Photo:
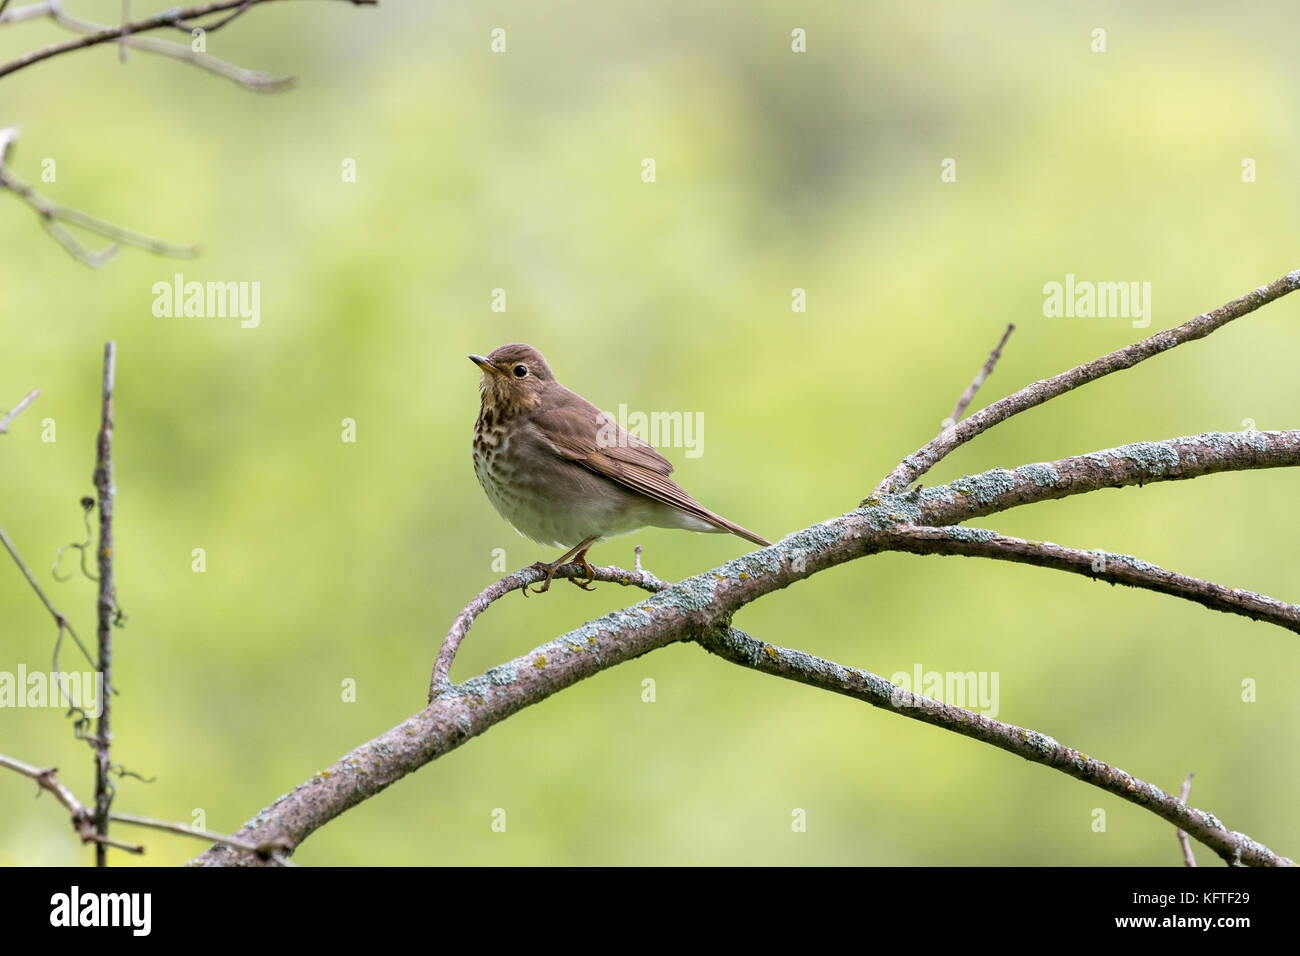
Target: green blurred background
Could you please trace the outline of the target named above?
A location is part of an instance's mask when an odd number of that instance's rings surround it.
[[[117,582],[128,625],[116,633],[115,758],[157,782],[122,781],[116,809],[232,830],[280,793],[422,707],[438,642],[460,607],[494,577],[493,548],[514,568],[556,554],[517,537],[481,494],[469,458],[479,375],[464,356],[518,340],[542,349],[560,379],[603,407],[703,413],[704,455],[665,448],[684,487],[719,512],[773,539],[852,508],[899,459],[932,436],[1009,321],[1018,328],[975,406],[1171,325],[1296,268],[1298,66],[1291,5],[948,3],[655,3],[269,4],[208,38],[208,52],[302,80],[297,90],[264,97],[177,62],[99,46],[0,79],[0,124],[22,126],[11,168],[54,200],[172,239],[202,243],[201,259],[175,262],[130,249],[100,272],[71,260],[15,197],[0,195],[0,407],[43,392],[0,441],[0,521],[84,636],[93,634],[93,584],[50,580],[54,550],[83,533],[78,498],[90,492],[103,341],[117,339]],[[302,864],[1180,864],[1173,828],[1105,793],[970,740],[721,662],[692,645],[669,648],[599,675],[513,718],[324,827],[296,853]],[[998,672],[1000,719],[1037,729],[1172,791],[1194,769],[1192,802],[1285,855],[1300,856],[1295,634],[1184,602],[1041,569],[955,558],[883,555],[826,572],[743,610],[736,623],[758,637],[886,675],[913,670]],[[1292,296],[1197,342],[1016,418],[955,453],[924,481],[1199,431],[1297,427],[1300,296]],[[1136,554],[1177,571],[1296,600],[1297,474],[1278,469],[1098,493],[974,522],[1010,534]],[[605,585],[500,601],[474,627],[452,674],[462,680],[641,595]],[[68,864],[90,860],[55,803],[13,774],[0,777],[0,864]],[[88,799],[92,758],[57,710],[0,711],[0,753],[49,766]],[[261,322],[154,317],[152,285],[179,272],[188,279],[261,283]],[[55,628],[6,555],[0,561],[0,670],[47,667]],[[597,547],[594,560],[629,565],[637,542],[655,573],[680,579],[744,552],[740,539],[651,530]],[[1151,282],[1154,320],[1044,318],[1043,284],[1065,278]],[[65,36],[43,22],[0,29],[3,60]],[[149,843],[148,864],[181,864],[203,843],[123,828]],[[72,8],[110,22],[121,8],[105,1]],[[507,29],[507,53],[489,52],[491,28]],[[39,182],[43,158],[57,160],[57,182]],[[807,53],[790,52],[793,28],[807,30]],[[807,313],[790,311],[794,287],[807,289]],[[357,443],[340,441],[342,419],[356,419]],[[642,158],[656,159],[657,182],[641,182]],[[207,573],[191,572],[192,549],[206,549]],[[507,312],[491,311],[492,289],[507,289]],[[944,158],[957,160],[957,182],[940,182]],[[507,832],[491,832],[493,809],[507,810]]]

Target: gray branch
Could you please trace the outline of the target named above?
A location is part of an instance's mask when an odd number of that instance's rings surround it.
[[[890,549],[920,554],[961,555],[983,557],[1062,570],[1109,582],[1153,591],[1187,599],[1213,609],[1275,624],[1300,634],[1300,606],[1248,591],[1231,588],[1164,569],[1134,556],[1103,551],[1088,551],[1005,536],[983,529],[949,526],[942,528],[901,527],[890,531]]]
[[[81,37],[45,46],[0,65],[0,78],[52,57],[146,32],[169,28],[179,28],[188,32],[195,27],[214,29],[224,25],[250,7],[275,1],[271,0],[220,0],[185,8],[174,7],[151,16],[127,22],[115,27],[107,27]],[[53,16],[60,8],[58,0],[49,0],[0,15],[0,25],[45,15]],[[233,10],[235,14],[207,26],[193,23],[194,19]],[[376,5],[379,0],[345,0],[355,6]]]
[[[699,641],[707,650],[742,666],[861,700],[873,706],[966,736],[1057,770],[1153,812],[1208,846],[1230,865],[1293,866],[1292,860],[1282,857],[1242,833],[1228,830],[1212,813],[1188,807],[1178,797],[1036,731],[1008,724],[903,689],[882,677],[807,654],[761,642],[734,628],[719,628]]]
[[[976,413],[951,429],[947,429],[901,463],[879,483],[875,490],[876,495],[905,489],[956,448],[1002,421],[1106,375],[1132,367],[1140,362],[1180,345],[1207,336],[1229,322],[1251,312],[1300,287],[1300,270],[1296,270],[1217,309],[1197,316],[1178,326],[1047,379],[1032,384]]]
[[[897,494],[886,489],[907,486],[948,451],[1001,420],[1105,374],[1129,367],[1182,341],[1205,336],[1232,319],[1300,287],[1300,272],[1294,272],[1216,311],[999,401],[938,438],[906,462],[855,510],[793,533],[777,543],[680,582],[668,585],[642,572],[603,567],[597,578],[640,586],[655,593],[636,605],[606,615],[464,683],[452,684],[448,676],[458,647],[475,619],[495,600],[537,579],[535,569],[526,569],[493,584],[465,608],[445,638],[434,669],[428,706],[402,723],[356,749],[264,809],[235,835],[235,840],[296,846],[328,821],[521,710],[593,674],[672,643],[693,640],[734,663],[858,698],[876,706],[977,739],[1053,768],[1152,811],[1236,865],[1292,865],[1292,861],[1152,785],[1041,734],[910,693],[873,674],[758,641],[731,626],[733,613],[759,598],[826,569],[882,551],[975,555],[1038,564],[1147,588],[1295,630],[1300,612],[1294,605],[1171,572],[1127,556],[1082,551],[955,526],[966,520],[1027,504],[1107,488],[1192,478],[1214,473],[1300,465],[1300,431],[1213,433],[1123,446],[1099,452],[965,477],[943,486]],[[195,860],[195,865],[252,865],[266,861],[236,848],[216,844]],[[580,570],[570,564],[559,576],[574,577]]]
[[[320,826],[513,714],[593,674],[677,641],[706,641],[741,608],[763,596],[826,569],[873,553],[903,549],[910,536],[937,530],[920,526],[961,521],[976,488],[1004,489],[1003,475],[1037,474],[1032,465],[1013,473],[999,470],[906,496],[886,495],[847,514],[804,529],[771,546],[656,591],[648,600],[608,614],[460,685],[445,680],[456,647],[475,618],[493,601],[538,578],[531,567],[498,581],[466,607],[444,641],[432,683],[432,698],[426,709],[353,751],[262,811],[234,835],[245,841],[285,838],[295,847]],[[1241,851],[1242,863],[1285,861],[1267,848],[1201,820],[1199,824],[1174,812],[1149,784],[1128,792],[1129,776],[1095,760],[1077,777],[1147,808],[1176,823],[1220,853]],[[1285,463],[1275,458],[1300,455],[1300,432],[1288,432],[1261,451],[1251,442],[1206,441],[1196,467],[1210,471],[1245,470]],[[1101,488],[1125,468],[1123,456],[1098,453],[1108,466],[1072,482],[1068,494]],[[212,847],[193,862],[199,865],[257,865],[257,858],[223,847]],[[635,571],[601,567],[597,579],[631,583],[655,591],[657,579],[641,579]],[[1165,461],[1185,438],[1149,444],[1165,450]],[[1141,470],[1123,473],[1129,483],[1156,479]],[[1050,482],[1030,482],[1045,499],[1056,491]],[[1034,499],[1027,491],[1003,505],[1005,509]],[[580,567],[568,564],[557,577],[575,577]],[[1075,752],[1062,747],[1047,764],[1063,769],[1056,757]],[[962,710],[962,720],[980,722],[986,719]],[[946,530],[943,540],[962,541]]]

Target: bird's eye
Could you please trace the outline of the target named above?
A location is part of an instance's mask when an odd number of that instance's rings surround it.
[[[527,366],[520,364],[513,367],[513,374],[518,378],[524,378],[528,373]]]

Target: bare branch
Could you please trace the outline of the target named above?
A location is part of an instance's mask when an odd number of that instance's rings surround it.
[[[1132,556],[1102,551],[1085,551],[1046,542],[1037,542],[1001,535],[991,531],[961,526],[948,526],[941,528],[896,527],[887,533],[890,549],[920,554],[966,555],[1029,564],[1071,572],[1100,580],[1154,591],[1187,599],[1213,609],[1268,622],[1300,634],[1300,607],[1252,592],[1229,588],[1207,581],[1169,571]]]
[[[113,224],[78,210],[54,204],[37,193],[28,185],[13,174],[2,160],[17,137],[17,128],[10,127],[0,131],[0,189],[7,189],[24,200],[40,217],[44,227],[74,257],[92,267],[100,267],[117,254],[119,242],[142,248],[159,255],[177,258],[191,258],[197,255],[197,247],[190,245],[177,245],[158,238]],[[86,248],[61,226],[63,221],[113,240],[112,244],[97,253]]]
[[[293,87],[297,81],[292,77],[276,77],[266,72],[239,67],[206,52],[197,52],[189,45],[147,36],[131,35],[120,38],[124,44],[133,48],[183,61],[228,79],[242,86],[260,92],[279,92]],[[109,28],[103,25],[72,16],[57,6],[52,15],[59,24],[72,31],[84,34],[94,34]]]
[[[110,819],[110,808],[115,789],[110,780],[111,766],[110,754],[111,742],[110,720],[112,677],[112,630],[120,617],[115,586],[113,521],[115,492],[111,446],[114,425],[113,398],[115,383],[115,341],[108,341],[104,351],[102,391],[101,427],[97,437],[94,482],[97,494],[100,525],[98,552],[98,670],[102,674],[104,689],[96,737],[96,832],[106,840]],[[106,847],[101,843],[96,849],[96,866],[106,866]]]
[[[874,490],[877,495],[905,489],[957,447],[1002,421],[1106,375],[1132,367],[1142,361],[1184,343],[1205,337],[1230,322],[1300,287],[1300,270],[1296,270],[1213,311],[1202,314],[1182,324],[1043,381],[1036,382],[985,408],[951,429],[947,429],[900,463]]]
[[[1186,831],[1179,827],[1177,834],[1184,856],[1185,866],[1190,867],[1196,867],[1196,860]],[[1185,805],[1190,792],[1190,788],[1194,773],[1189,772],[1182,785],[1179,797],[1179,803]]]
[[[12,770],[35,781],[42,789],[51,793],[70,813],[74,827],[83,842],[95,842],[138,854],[144,852],[145,847],[107,839],[95,833],[92,813],[57,777],[57,768],[38,768],[0,753],[0,768]],[[111,813],[111,819],[116,822],[147,827],[197,838],[230,846],[283,865],[295,865],[276,858],[288,848],[282,841],[265,844],[238,840],[232,837],[176,822],[159,820],[122,813]]]
[[[293,848],[284,839],[265,844],[239,840],[233,837],[190,826],[184,823],[160,820],[128,814],[115,812],[111,814],[112,821],[133,825],[141,826],[205,840],[237,849],[262,857],[268,862],[284,866],[296,866],[296,864],[281,858],[281,854]]]
[[[492,603],[512,591],[525,588],[544,579],[545,573],[535,567],[528,567],[498,580],[485,589],[461,611],[444,639],[437,658],[430,683],[430,700],[449,685],[449,673],[459,646],[477,617]],[[594,580],[639,587],[652,592],[662,590],[668,584],[650,573],[638,569],[631,571],[611,566],[593,568]],[[553,575],[554,579],[586,577],[586,571],[582,565],[572,563],[559,567]],[[639,566],[639,546],[637,546],[637,561]]]
[[[142,854],[145,847],[112,840],[96,832],[92,814],[56,776],[57,768],[37,768],[0,753],[0,768],[13,770],[36,781],[41,788],[51,793],[70,813],[72,825],[83,842],[94,842],[98,853],[106,846],[110,846],[135,854]]]
[[[1014,507],[1098,490],[1193,478],[1222,472],[1300,465],[1300,430],[1281,431],[1211,432],[1153,442],[1140,442],[1046,463],[1025,464],[1009,471],[999,468],[901,496],[867,497],[861,505],[878,507],[890,501],[901,507],[916,504],[909,520],[918,525],[941,526],[1005,511]]]
[[[903,689],[884,678],[801,652],[761,642],[734,628],[719,627],[699,640],[706,650],[742,666],[848,696],[880,708],[981,741],[1086,782],[1152,812],[1190,833],[1231,865],[1294,866],[1293,862],[1240,833],[1228,830],[1213,814],[1185,806],[1184,802],[1146,782],[1034,730],[1018,727]]]
[[[1000,470],[905,496],[891,495],[786,537],[778,543],[666,587],[636,605],[606,615],[458,686],[435,681],[432,700],[424,710],[354,751],[277,801],[235,835],[241,839],[284,835],[295,846],[326,822],[509,716],[597,672],[672,643],[696,638],[729,621],[736,611],[759,598],[830,567],[892,548],[891,534],[910,525],[957,523],[1002,493],[1007,495],[1001,509],[1034,500],[1032,492],[1016,483],[1020,477],[1045,498],[1118,484],[1300,463],[1300,432],[1202,436],[1147,444],[1132,463],[1114,450],[1077,459],[1096,468],[1096,474],[1086,473],[1081,463],[1077,479],[1057,488],[1043,466],[1026,466],[1013,472]],[[532,578],[528,568],[485,593],[494,599]],[[254,862],[218,849],[205,852],[199,863]],[[452,632],[462,635],[489,600],[463,611],[466,621]],[[1060,470],[1068,477],[1073,474],[1065,460]]]
[[[6,25],[25,20],[38,18],[51,15],[58,6],[59,0],[45,0],[25,6],[7,10],[9,0],[4,0],[4,4],[0,4],[0,26]]]
[[[39,396],[39,389],[33,389],[12,409],[0,419],[0,434],[6,434],[8,431],[8,427],[12,420]]]
[[[1024,504],[1110,487],[1197,477],[1222,471],[1300,465],[1300,431],[1216,433],[1128,445],[1098,453],[970,476],[937,488],[868,497],[857,510],[791,534],[778,543],[672,585],[647,580],[652,597],[588,623],[508,663],[456,686],[446,678],[457,646],[477,616],[494,600],[529,581],[529,568],[490,587],[464,610],[441,648],[428,706],[406,721],[351,752],[259,813],[235,838],[282,838],[294,847],[328,821],[513,714],[597,672],[675,642],[693,640],[736,663],[843,694],[985,742],[1059,770],[1148,809],[1209,846],[1231,864],[1291,865],[1291,861],[1145,782],[1037,732],[1007,724],[906,692],[876,675],[757,641],[730,625],[736,611],[759,598],[833,566],[885,550],[943,550],[1039,563],[1075,571],[1086,553],[975,530],[941,527]],[[1027,389],[980,412],[952,431],[968,428],[963,437],[940,436],[938,454],[905,461],[899,469],[922,472],[953,447],[1009,416],[1191,338],[1198,338],[1300,285],[1299,271],[1188,324]],[[1100,552],[1086,556],[1106,561],[1100,569],[1122,580],[1289,626],[1295,623],[1295,607],[1175,574],[1135,560]],[[245,852],[215,845],[194,861],[202,866],[261,862]]]
[[[19,57],[0,66],[0,78],[37,63],[62,54],[117,40],[118,38],[164,28],[175,27],[190,30],[184,24],[209,15],[271,2],[275,0],[219,0],[214,2],[183,8],[174,7],[151,16],[104,29],[75,39],[52,44]],[[43,14],[51,14],[58,4],[37,4]],[[345,0],[353,5],[377,5],[378,0]],[[12,20],[28,18],[16,16],[26,8],[13,11]],[[232,17],[216,25],[221,26]],[[13,21],[0,19],[0,23]]]
[[[87,661],[94,665],[94,660],[87,648],[78,636],[67,618],[51,602],[17,551],[4,529],[0,526],[0,540],[38,597],[52,616],[59,629],[59,640],[65,629],[72,636],[74,641],[81,650]],[[55,669],[57,672],[57,644],[56,642]]]
[[[990,355],[985,364],[959,399],[950,418],[953,424],[959,421],[978,390],[994,369],[1001,355],[1002,350],[1015,328],[1014,324],[1009,323],[999,342]]]

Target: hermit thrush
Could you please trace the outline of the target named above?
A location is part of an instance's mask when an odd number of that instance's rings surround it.
[[[496,349],[488,356],[469,355],[482,370],[480,411],[475,428],[473,454],[475,473],[496,510],[524,535],[541,544],[570,548],[559,560],[533,565],[548,572],[538,592],[546,591],[557,568],[574,557],[588,573],[587,581],[570,580],[587,590],[594,576],[585,554],[597,540],[651,526],[715,533],[731,533],[763,546],[770,542],[706,509],[668,478],[674,467],[648,443],[627,432],[606,413],[557,382],[542,354],[524,344],[509,344]]]

